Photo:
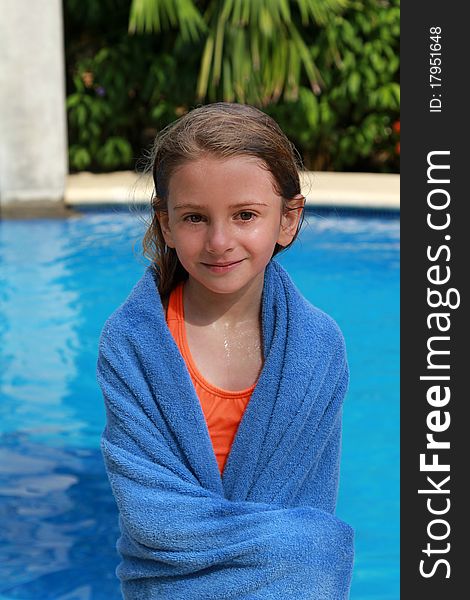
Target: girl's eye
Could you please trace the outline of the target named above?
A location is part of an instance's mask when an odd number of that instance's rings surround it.
[[[253,221],[256,216],[253,212],[249,211],[242,211],[239,215],[241,221],[245,222],[249,222]],[[197,214],[191,214],[184,217],[184,221],[193,224],[197,224],[202,222],[202,216]]]
[[[196,214],[190,214],[192,215],[188,215],[183,219],[186,221],[192,224],[196,224],[200,222],[201,216]]]

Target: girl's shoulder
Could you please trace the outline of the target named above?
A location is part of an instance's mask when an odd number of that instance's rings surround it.
[[[345,341],[343,333],[339,325],[333,317],[312,303],[307,298],[302,297],[303,310],[299,313],[303,316],[299,318],[297,325],[303,337],[314,340],[325,348],[329,348],[335,350],[345,351]]]
[[[157,283],[150,267],[147,268],[141,277],[135,284],[124,301],[109,315],[104,324],[101,333],[101,339],[110,335],[115,338],[119,335],[125,337],[128,333],[137,330],[143,323],[153,322],[158,319],[161,312],[161,305],[157,288]]]
[[[268,274],[268,281],[277,280],[281,282],[280,293],[276,294],[278,301],[282,304],[286,317],[285,325],[289,327],[290,332],[305,344],[315,344],[334,351],[339,348],[344,350],[345,342],[343,334],[338,324],[333,317],[318,307],[303,294],[290,275],[277,261],[272,260]],[[282,300],[283,296],[288,300]]]

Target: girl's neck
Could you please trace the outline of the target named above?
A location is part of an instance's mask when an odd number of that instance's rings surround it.
[[[183,290],[183,297],[185,320],[196,326],[203,326],[219,324],[225,326],[234,327],[243,322],[259,319],[261,302],[264,280],[264,272],[262,272],[246,287],[231,294],[215,293],[200,284],[191,277],[185,282]]]

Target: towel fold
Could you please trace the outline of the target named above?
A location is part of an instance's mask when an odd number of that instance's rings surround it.
[[[158,272],[150,265],[125,301],[106,321],[100,339],[96,374],[105,400],[107,420],[101,443],[106,469],[119,511],[120,536],[117,547],[122,559],[117,571],[124,598],[131,600],[164,598],[189,600],[256,599],[337,600],[348,599],[353,560],[353,532],[350,526],[334,516],[339,474],[342,405],[349,379],[344,340],[335,322],[303,297],[285,270],[273,258],[265,269],[261,313],[264,366],[242,419],[221,478],[204,416],[184,361],[167,326],[157,286]]]

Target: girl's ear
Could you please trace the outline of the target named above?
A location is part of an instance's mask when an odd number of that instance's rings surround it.
[[[165,242],[167,246],[173,248],[175,247],[169,224],[169,217],[167,211],[160,211],[156,213]]]
[[[305,205],[305,196],[298,194],[287,201],[287,205],[284,209],[281,220],[279,235],[277,242],[281,246],[285,247],[290,244],[297,230],[300,219],[302,214],[302,210]]]

